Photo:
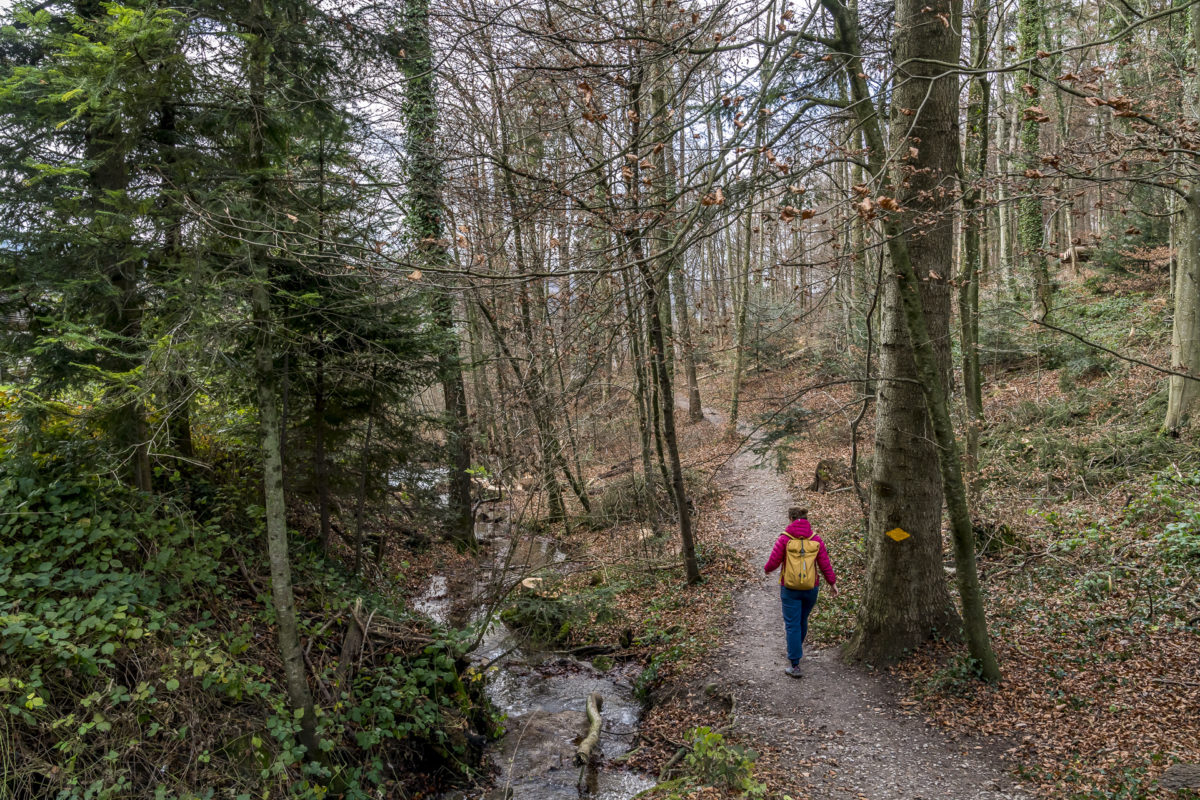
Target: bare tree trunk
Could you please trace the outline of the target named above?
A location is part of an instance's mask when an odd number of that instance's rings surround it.
[[[691,524],[691,516],[687,498],[675,428],[673,396],[669,372],[666,368],[662,331],[659,316],[659,304],[648,300],[647,306],[651,308],[650,329],[654,369],[657,374],[665,440],[670,461],[673,495],[678,514],[683,559],[689,584],[699,583],[701,577],[696,556]],[[657,290],[653,288],[654,275],[646,274],[647,294],[653,301]]]
[[[748,311],[750,302],[754,223],[756,196],[752,185],[746,207],[741,269],[738,279],[740,285],[739,302],[735,307],[736,320],[735,327],[735,357],[727,435],[734,436],[739,422],[741,384],[745,365],[745,353]],[[759,175],[766,132],[766,120],[755,114],[751,121],[755,126],[754,148],[750,168],[750,180],[755,181]],[[771,73],[771,61],[768,50],[763,49],[759,75],[765,78]],[[770,6],[765,20],[766,30],[772,30],[775,18],[774,6]]]
[[[1171,361],[1173,370],[1200,376],[1200,190],[1193,188],[1182,203],[1183,231],[1176,272],[1174,315],[1172,330]],[[1177,433],[1187,419],[1200,392],[1200,383],[1197,378],[1170,376],[1168,383],[1168,407],[1163,428],[1169,433]]]
[[[637,413],[643,477],[647,519],[653,531],[657,532],[660,524],[657,501],[656,479],[653,461],[652,421],[651,414],[655,413],[650,402],[651,392],[647,375],[647,361],[642,353],[644,340],[640,318],[640,314],[628,276],[625,272],[625,298],[632,366],[635,383],[634,396]],[[635,244],[633,251],[634,258],[640,260],[640,246]]]
[[[1000,287],[1007,296],[1011,297],[1013,293],[1014,278],[1012,236],[1012,211],[1009,195],[1009,180],[1006,174],[1011,168],[1011,138],[1012,127],[1006,114],[1000,113],[1000,122],[997,126],[997,168],[1001,175],[997,188],[997,208],[998,230],[997,243],[1000,278]],[[999,109],[1009,108],[1009,100],[1004,76],[1000,75],[998,79]],[[1005,59],[1001,54],[1001,67]]]
[[[1036,175],[1040,165],[1040,124],[1037,120],[1040,96],[1041,79],[1035,71],[1038,64],[1039,37],[1042,26],[1042,12],[1041,0],[1020,0],[1018,30],[1021,60],[1030,65],[1024,75],[1025,83],[1022,87],[1021,147],[1027,186],[1018,206],[1018,234],[1022,271],[1027,272],[1032,280],[1031,301],[1031,313],[1034,319],[1043,320],[1049,313],[1052,290],[1045,256],[1041,253],[1044,243],[1044,220],[1040,188]]]
[[[257,390],[260,421],[260,434],[263,463],[266,529],[272,593],[278,631],[278,643],[289,701],[293,709],[300,712],[300,738],[309,758],[317,761],[321,758],[314,706],[308,684],[299,636],[288,549],[285,498],[283,488],[283,463],[281,451],[281,429],[276,392],[276,380],[272,347],[270,302],[264,276],[252,289],[252,304],[256,323],[259,327],[256,348]]]
[[[311,760],[323,760],[312,697],[308,684],[300,641],[290,567],[281,445],[281,423],[279,415],[274,357],[274,323],[269,290],[268,267],[257,262],[258,251],[266,247],[253,246],[249,259],[253,284],[250,292],[251,310],[256,327],[255,364],[263,471],[265,520],[272,595],[278,633],[277,639],[289,703],[293,710],[299,714],[300,740]],[[266,171],[264,116],[266,107],[266,77],[270,50],[268,40],[270,23],[261,0],[252,0],[250,57],[248,63],[251,107],[255,110],[249,135],[250,163],[260,175]],[[265,198],[255,199],[262,210],[266,208]]]
[[[1000,675],[988,639],[974,555],[974,541],[947,397],[949,310],[949,265],[953,249],[952,192],[940,191],[958,170],[957,77],[938,64],[957,61],[961,15],[957,0],[935,0],[932,7],[919,0],[898,1],[893,50],[898,72],[893,98],[893,149],[886,149],[861,62],[857,20],[839,0],[821,0],[834,19],[852,90],[853,107],[867,139],[870,171],[885,195],[893,193],[902,210],[886,216],[884,226],[894,274],[885,283],[881,370],[884,378],[878,390],[876,449],[867,550],[867,579],[856,632],[847,648],[849,656],[882,663],[900,657],[956,621],[941,571],[941,512],[943,496],[949,501],[959,589],[970,653],[989,680]],[[894,183],[880,157],[892,151],[911,154],[897,170],[904,182]],[[934,462],[940,466],[941,486],[928,477]],[[924,221],[919,233],[911,233],[913,217],[919,213]]]
[[[664,256],[668,263],[673,290],[679,345],[678,352],[683,362],[685,379],[688,387],[688,422],[700,422],[703,418],[691,327],[692,312],[688,302],[690,294],[684,261],[677,249],[678,245],[671,243],[670,250]],[[677,192],[674,135],[667,122],[666,146],[662,152],[664,182],[663,191],[666,198],[674,198]],[[664,70],[660,85],[655,90],[656,103],[665,115],[667,97],[669,97],[669,70]],[[664,227],[664,239],[673,239],[674,226]]]
[[[736,279],[740,288],[734,298],[735,320],[734,369],[732,381],[729,418],[727,424],[727,436],[735,436],[739,419],[740,405],[740,391],[745,365],[746,336],[748,311],[750,299],[750,281],[752,250],[752,223],[754,211],[754,201],[751,197],[745,212],[744,237],[740,267]],[[758,156],[751,160],[753,164],[752,174],[757,173]],[[755,153],[762,148],[756,143]],[[761,139],[761,135],[756,135],[756,140]]]
[[[1174,314],[1172,330],[1171,363],[1174,370],[1200,376],[1200,186],[1193,184],[1186,187],[1186,193],[1182,198],[1182,231],[1174,282]],[[1176,435],[1186,420],[1200,392],[1200,382],[1193,378],[1170,376],[1168,383],[1168,407],[1163,427],[1166,432]],[[1192,76],[1185,85],[1184,108],[1193,119],[1200,117],[1200,78],[1194,70],[1200,67],[1200,6],[1193,5],[1189,11]]]
[[[967,441],[968,471],[974,473],[977,467],[979,434],[983,423],[982,384],[979,355],[979,288],[984,250],[981,246],[981,229],[984,216],[978,209],[981,192],[981,183],[988,163],[990,82],[985,71],[987,63],[987,35],[990,6],[985,0],[975,0],[971,34],[971,63],[975,73],[970,85],[967,115],[967,139],[963,174],[964,252],[959,292],[963,389],[967,414]]]

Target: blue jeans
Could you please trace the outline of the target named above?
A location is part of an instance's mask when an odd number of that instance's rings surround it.
[[[806,590],[795,590],[780,586],[783,617],[785,622],[788,658],[793,666],[797,666],[803,655],[803,643],[807,634],[809,616],[818,599],[819,587]]]

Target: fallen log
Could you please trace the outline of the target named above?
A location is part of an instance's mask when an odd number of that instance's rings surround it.
[[[590,762],[593,752],[599,742],[602,722],[601,711],[603,703],[602,695],[596,691],[588,696],[586,707],[586,713],[589,726],[589,731],[577,748],[575,756],[575,765],[583,768]]]
[[[609,655],[620,649],[612,645],[584,645],[564,651],[557,651],[574,658],[581,659],[591,658],[602,655]]]

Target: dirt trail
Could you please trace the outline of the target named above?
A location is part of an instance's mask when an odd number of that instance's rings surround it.
[[[807,651],[802,663],[804,678],[796,680],[781,673],[787,662],[778,589],[778,573],[749,583],[735,595],[730,637],[717,656],[714,679],[737,700],[737,730],[760,746],[774,746],[797,773],[796,795],[819,800],[893,800],[1023,800],[1028,797],[997,758],[1002,745],[994,740],[950,737],[927,726],[920,718],[902,715],[886,677],[843,663],[835,650]],[[721,481],[730,491],[726,540],[754,564],[761,565],[786,521],[787,506],[795,504],[781,475],[771,468],[756,468],[757,457],[743,450],[722,468]],[[705,408],[706,420],[722,429],[726,418]],[[832,599],[823,591],[816,612]]]

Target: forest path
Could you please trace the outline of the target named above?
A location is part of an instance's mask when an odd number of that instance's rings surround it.
[[[727,640],[714,661],[714,682],[736,699],[736,729],[757,748],[770,751],[797,776],[793,796],[822,800],[1017,800],[1029,797],[1000,762],[1001,743],[995,740],[949,736],[926,725],[920,717],[902,715],[894,689],[885,677],[842,662],[836,650],[807,651],[801,665],[805,676],[797,680],[782,674],[787,664],[777,572],[749,582],[735,594]],[[770,466],[758,467],[758,457],[744,448],[722,467],[718,479],[730,491],[724,537],[760,571],[775,539],[786,524],[788,507],[795,503],[782,476]],[[727,418],[705,408],[706,422],[723,431]],[[837,602],[824,591],[814,613],[819,614],[823,603]],[[830,554],[837,569],[837,549]]]

